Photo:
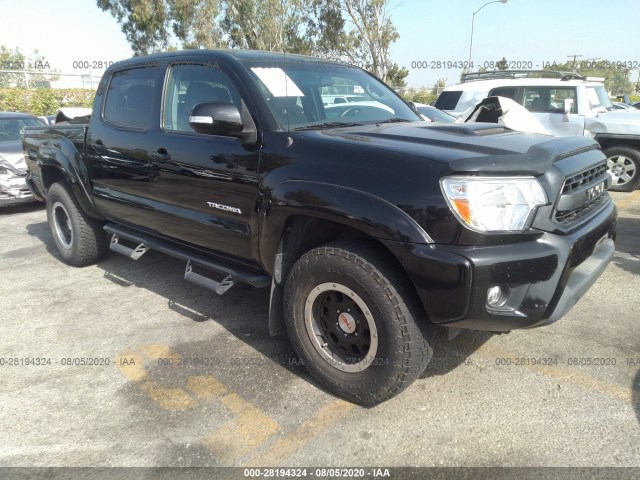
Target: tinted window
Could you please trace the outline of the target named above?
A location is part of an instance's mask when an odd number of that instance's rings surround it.
[[[233,103],[240,109],[240,96],[227,75],[216,66],[206,64],[198,65],[188,64],[190,65],[176,65],[171,68],[165,95],[164,128],[168,130],[186,132],[194,132],[189,125],[189,116],[195,105],[208,102],[227,103]]]
[[[499,96],[508,98],[517,101],[516,95],[517,91],[518,90],[514,87],[504,87],[500,88],[497,88],[491,91],[489,95],[490,96]]]
[[[435,107],[441,110],[455,110],[458,102],[462,94],[462,91],[443,91],[438,98],[435,104]]]
[[[108,121],[123,126],[143,128],[149,127],[152,123],[152,116],[158,70],[157,68],[137,68],[115,73],[112,77],[109,86],[105,103],[103,118]]]
[[[547,87],[523,87],[523,97],[521,102],[525,108],[532,112],[559,113],[563,113],[564,109],[564,99],[573,99],[572,109],[571,113],[577,113],[576,96],[575,89],[570,87],[561,87],[557,88]]]

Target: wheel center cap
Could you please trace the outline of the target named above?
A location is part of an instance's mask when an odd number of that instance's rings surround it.
[[[344,333],[351,334],[355,332],[356,328],[356,322],[353,316],[346,312],[341,312],[338,316],[338,323],[340,328]]]

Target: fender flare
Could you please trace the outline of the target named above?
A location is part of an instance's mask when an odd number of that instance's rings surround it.
[[[297,180],[290,180],[278,184],[271,192],[270,198],[266,207],[260,230],[260,255],[263,265],[272,273],[273,262],[288,219],[292,216],[304,216],[332,221],[356,229],[376,239],[410,243],[430,244],[434,242],[425,230],[405,212],[395,205],[379,197],[363,191],[327,183]]]
[[[82,157],[75,147],[74,143],[63,137],[58,137],[47,144],[49,145],[40,145],[37,154],[36,159],[40,169],[42,177],[43,187],[48,191],[50,183],[46,182],[45,171],[49,169],[54,169],[61,173],[67,182],[74,196],[79,203],[82,209],[90,216],[97,219],[102,219],[91,198],[90,191],[90,179],[87,167]]]
[[[637,143],[640,142],[640,135],[612,134],[614,133],[596,133],[593,139],[599,142],[605,140],[619,140],[622,145],[625,141],[629,141]]]

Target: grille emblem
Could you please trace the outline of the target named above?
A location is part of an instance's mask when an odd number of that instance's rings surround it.
[[[587,201],[591,201],[595,199],[605,192],[605,184],[604,182],[590,188],[586,190],[586,193]]]

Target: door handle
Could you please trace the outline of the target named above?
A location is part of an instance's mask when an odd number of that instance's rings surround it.
[[[171,156],[167,151],[165,148],[159,148],[156,153],[152,154],[152,158],[157,161],[161,163],[165,163],[171,160]]]

